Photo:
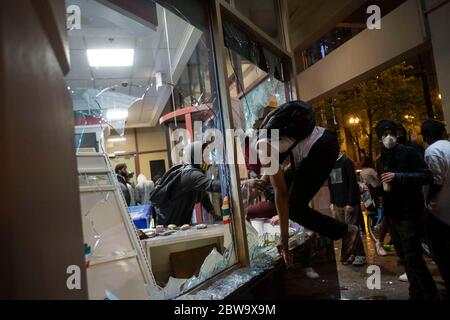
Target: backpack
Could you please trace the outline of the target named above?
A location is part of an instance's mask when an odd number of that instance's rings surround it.
[[[293,101],[284,104],[269,113],[263,121],[260,128],[268,130],[277,129],[280,131],[280,136],[288,136],[296,140],[301,141],[310,135],[316,125],[314,112],[311,105],[302,101]]]
[[[291,157],[291,163],[293,163],[292,155],[292,151],[298,143],[310,135],[316,126],[315,115],[312,106],[305,102],[297,100],[297,101],[287,102],[269,113],[263,121],[260,128],[268,130],[268,135],[270,138],[270,130],[275,129],[279,129],[279,136],[289,136],[297,141],[285,152],[280,154],[280,163],[283,163],[286,158],[290,155]]]
[[[191,165],[184,164],[180,164],[175,166],[171,168],[155,183],[154,188],[151,192],[149,198],[150,202],[157,207],[161,207],[164,204],[171,200],[171,195],[173,186],[177,184],[180,179],[183,172],[189,167],[191,167]]]

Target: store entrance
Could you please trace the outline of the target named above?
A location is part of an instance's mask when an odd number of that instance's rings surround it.
[[[78,157],[85,159],[90,152],[106,155],[111,167],[111,173],[95,174],[95,168],[80,167],[81,196],[84,224],[85,246],[91,250],[92,260],[87,272],[92,279],[103,279],[89,284],[98,299],[103,292],[97,286],[117,278],[110,288],[119,297],[130,297],[130,291],[119,283],[140,281],[118,271],[119,266],[112,257],[132,270],[136,268],[135,262],[131,263],[129,247],[117,246],[122,235],[123,220],[113,219],[115,210],[125,211],[131,218],[138,232],[129,231],[129,237],[140,237],[134,249],[144,253],[152,274],[149,285],[150,296],[154,298],[173,298],[237,263],[231,223],[224,223],[221,208],[226,198],[230,201],[227,165],[215,163],[212,153],[208,155],[209,168],[205,169],[189,157],[187,149],[195,142],[206,143],[203,133],[208,129],[222,130],[221,109],[217,97],[215,65],[213,58],[209,22],[198,18],[198,13],[205,10],[203,1],[192,1],[189,8],[182,6],[183,15],[174,4],[163,6],[156,2],[67,0],[66,7],[79,6],[81,17],[81,28],[72,28],[68,33],[69,46],[72,65],[66,77],[67,88],[72,98],[75,121],[76,150]],[[184,177],[174,181],[161,202],[151,198],[157,182],[172,167]],[[100,273],[99,261],[113,265],[108,273]],[[174,133],[184,129],[186,134],[181,141],[175,139]],[[177,143],[178,154],[171,152]],[[201,128],[195,134],[193,128]]]

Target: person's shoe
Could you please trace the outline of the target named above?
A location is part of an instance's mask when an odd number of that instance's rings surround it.
[[[304,271],[306,275],[309,279],[318,279],[320,276],[313,268],[309,267],[307,268],[305,268]]]
[[[355,259],[355,256],[354,255],[350,255],[350,257],[342,262],[343,265],[349,265],[353,263]]]
[[[387,253],[383,247],[383,244],[381,242],[377,241],[376,244],[376,251],[379,256],[386,256],[387,254]]]
[[[343,253],[344,257],[349,256],[350,256],[353,250],[357,237],[359,234],[359,229],[357,226],[353,225],[348,225],[348,231],[342,239],[342,245],[345,249],[346,247],[346,252]]]
[[[408,278],[406,273],[403,273],[403,274],[399,276],[398,280],[402,282],[408,282]]]
[[[365,256],[356,256],[352,264],[355,266],[361,266],[365,265],[367,261]]]
[[[394,245],[390,244],[386,244],[383,246],[386,251],[394,251],[395,249]]]

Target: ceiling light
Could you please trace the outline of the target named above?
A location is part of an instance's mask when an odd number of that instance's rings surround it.
[[[438,94],[438,98],[441,100],[442,99],[442,95],[440,94]]]
[[[88,62],[91,67],[119,67],[132,66],[134,62],[134,49],[87,49]]]
[[[127,119],[128,115],[128,110],[126,109],[108,109],[106,115],[106,117],[108,121],[119,120],[123,120]]]
[[[115,151],[114,154],[120,154],[127,153],[127,151]]]
[[[111,137],[113,138],[108,138],[108,142],[122,142],[126,141],[126,137]]]

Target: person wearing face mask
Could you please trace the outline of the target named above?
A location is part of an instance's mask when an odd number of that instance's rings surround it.
[[[125,163],[121,163],[116,165],[115,170],[116,176],[120,186],[120,188],[123,194],[127,204],[127,206],[130,206],[131,202],[131,197],[130,190],[128,186],[128,177],[129,175],[127,171],[127,166]]]
[[[422,242],[424,211],[424,201],[422,187],[433,182],[433,174],[419,154],[414,149],[397,143],[397,124],[389,120],[382,120],[375,126],[376,133],[382,144],[382,149],[377,161],[377,170],[383,185],[377,190],[383,199],[384,212],[390,226],[391,236],[400,259],[404,258],[407,277],[410,283],[409,292],[410,299],[438,299],[438,290],[422,256]]]
[[[220,218],[219,213],[216,213],[209,197],[208,192],[220,192],[221,188],[220,181],[211,179],[206,174],[209,168],[209,164],[204,161],[203,154],[208,144],[197,141],[186,146],[185,151],[184,163],[173,167],[160,178],[150,196],[150,201],[155,205],[157,213],[157,224],[167,226],[171,224],[179,226],[186,224],[190,224],[194,208],[196,203],[200,202],[205,209],[216,218]],[[159,201],[157,199],[164,199]]]

